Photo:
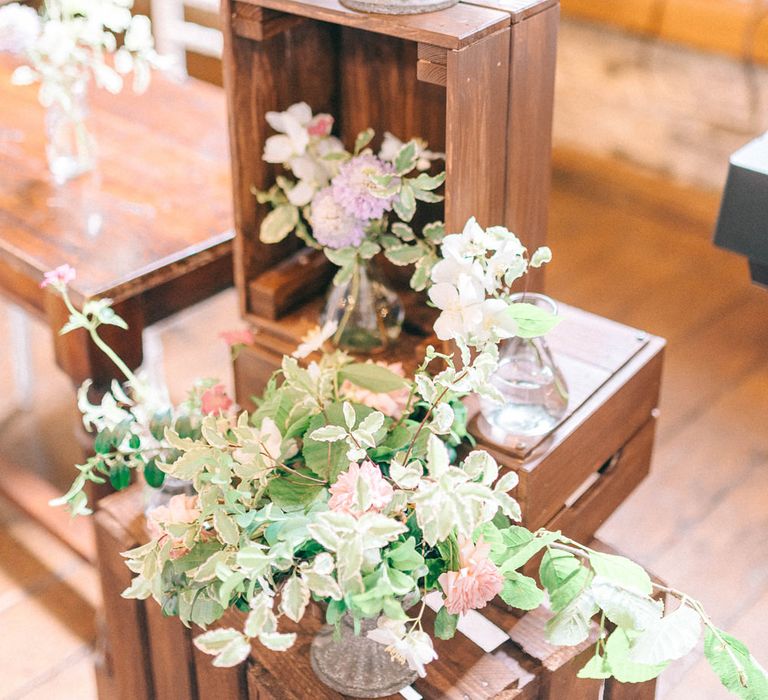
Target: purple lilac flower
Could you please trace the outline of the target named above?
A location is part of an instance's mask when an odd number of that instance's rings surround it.
[[[372,154],[366,153],[353,158],[343,165],[332,182],[333,195],[337,202],[345,209],[347,213],[359,220],[368,220],[381,218],[385,212],[391,210],[395,195],[383,198],[376,195],[374,191],[376,186],[372,180],[371,176],[391,174],[395,172],[392,164],[384,162]]]
[[[329,186],[319,191],[312,200],[310,214],[310,221],[314,236],[321,245],[334,249],[360,245],[365,235],[363,222],[348,214],[336,201],[331,187]]]

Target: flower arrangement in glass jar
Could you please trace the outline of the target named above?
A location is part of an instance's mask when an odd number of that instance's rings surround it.
[[[125,76],[133,73],[133,90],[142,93],[150,83],[150,68],[162,66],[163,62],[155,51],[149,18],[143,15],[132,15],[133,0],[45,0],[39,13],[29,6],[13,3],[0,7],[0,51],[8,51],[24,56],[30,64],[19,66],[13,73],[12,80],[17,86],[40,82],[39,101],[47,109],[46,122],[48,141],[47,154],[50,168],[56,182],[63,182],[94,167],[95,155],[93,140],[86,128],[88,82],[93,78],[95,84],[113,94],[121,92]],[[122,43],[118,47],[118,35],[123,35]]]
[[[283,621],[301,622],[312,600],[324,606],[327,623],[340,631],[344,654],[355,654],[355,643],[390,660],[393,670],[366,691],[373,698],[424,674],[437,653],[422,625],[427,595],[439,599],[433,634],[442,639],[451,639],[463,614],[482,608],[497,596],[512,607],[527,611],[547,602],[552,613],[545,632],[554,645],[578,645],[588,640],[593,619],[600,628],[593,655],[578,675],[636,683],[656,677],[670,662],[692,652],[704,628],[706,658],[725,686],[741,699],[768,697],[768,676],[743,644],[715,626],[698,601],[683,592],[654,583],[644,569],[626,558],[598,552],[557,532],[520,527],[520,509],[512,494],[517,482],[516,472],[502,470],[490,454],[470,447],[463,398],[472,392],[491,400],[500,398],[491,379],[499,360],[498,343],[506,337],[542,335],[558,321],[543,308],[510,299],[508,282],[552,257],[546,248],[529,257],[512,233],[500,227],[484,230],[472,219],[463,232],[445,238],[441,258],[432,270],[429,296],[440,312],[435,328],[438,337],[455,343],[455,353],[441,352],[430,346],[411,380],[397,367],[357,361],[341,351],[318,353],[324,336],[317,334],[309,362],[286,356],[252,413],[240,411],[229,401],[213,402],[211,412],[194,403],[195,431],[180,428],[178,419],[155,422],[162,455],[154,462],[162,474],[192,482],[193,494],[175,496],[166,507],[150,516],[151,541],[124,554],[135,576],[124,597],[151,598],[184,623],[208,627],[232,607],[244,612],[242,628],[215,628],[199,635],[194,643],[221,667],[244,662],[255,642],[279,652],[292,647],[297,636]],[[92,479],[148,439],[141,412],[112,415],[113,405],[127,403],[120,393],[102,403],[103,426],[96,437],[98,454],[80,468],[79,481]],[[344,691],[343,662],[329,664],[331,637],[322,632],[312,645],[312,664],[322,681]],[[72,313],[71,327],[85,327],[98,338],[97,324],[118,322],[106,300]],[[522,566],[540,554],[539,582],[521,572]],[[62,501],[83,512],[80,483]],[[674,602],[668,607],[652,595],[660,590]],[[54,287],[66,295],[65,283],[54,279]],[[376,660],[377,676],[385,666]]]
[[[387,132],[377,154],[369,147],[375,133],[370,128],[360,133],[350,153],[332,133],[334,118],[327,114],[313,114],[307,103],[296,103],[283,112],[268,112],[265,119],[277,133],[266,140],[263,157],[266,162],[281,165],[290,175],[279,175],[270,190],[255,193],[259,202],[271,205],[272,211],[263,219],[259,238],[266,243],[278,243],[292,232],[312,247],[322,249],[330,261],[339,266],[323,320],[336,322],[337,328],[332,340],[338,347],[369,352],[382,348],[397,338],[403,321],[403,311],[397,296],[367,263],[380,252],[395,265],[416,265],[410,283],[414,290],[421,291],[427,286],[431,267],[437,260],[436,247],[442,239],[444,228],[441,221],[428,222],[417,236],[411,225],[419,202],[435,203],[443,199],[436,192],[445,180],[445,173],[428,174],[434,162],[444,158],[443,154],[431,152],[420,138],[404,143]]]

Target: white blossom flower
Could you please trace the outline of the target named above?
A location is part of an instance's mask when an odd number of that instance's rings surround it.
[[[292,354],[293,357],[299,359],[305,358],[313,352],[319,350],[325,342],[333,336],[338,327],[338,323],[334,320],[328,320],[321,328],[319,325],[309,331],[306,335],[302,337],[302,341]]]
[[[550,247],[544,246],[537,249],[532,256],[530,263],[531,267],[537,268],[546,263],[550,262],[552,259],[552,253]]]
[[[506,302],[500,299],[486,299],[480,306],[482,319],[475,331],[474,342],[498,342],[498,340],[514,337],[517,331],[517,325],[514,319],[507,313],[509,306]]]
[[[386,645],[386,650],[394,660],[405,663],[421,677],[426,677],[426,672],[424,666],[437,658],[432,641],[428,634],[419,630],[413,630],[406,632],[404,623],[383,617],[379,619],[377,628],[367,633],[367,637],[378,643]]]
[[[460,275],[456,286],[449,283],[439,283],[432,286],[428,293],[430,299],[442,312],[433,326],[438,339],[445,340],[454,339],[458,337],[469,339],[483,320],[482,304],[485,299],[485,295],[482,285],[475,279],[467,275]]]
[[[268,111],[265,116],[269,124],[278,134],[270,137],[266,140],[264,149],[263,160],[270,163],[287,163],[293,158],[304,155],[310,140],[308,125],[312,117],[311,109],[306,103],[302,102],[293,105],[283,112]]]
[[[8,52],[21,55],[31,49],[40,33],[40,17],[34,8],[16,3],[11,3],[0,8],[0,52]]]

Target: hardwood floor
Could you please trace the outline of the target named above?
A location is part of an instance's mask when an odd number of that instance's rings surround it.
[[[556,153],[549,240],[555,256],[548,276],[548,291],[561,300],[669,338],[659,431],[652,475],[605,525],[600,536],[674,585],[701,599],[717,623],[745,641],[761,661],[768,662],[768,637],[762,632],[768,609],[768,506],[768,292],[750,285],[744,260],[715,248],[710,242],[719,196],[681,187],[628,166],[559,149]],[[98,602],[98,584],[92,571],[6,503],[0,505],[0,698],[95,698],[90,645],[94,637],[93,611]],[[74,416],[63,377],[53,367],[46,332],[34,325],[32,341],[36,386],[32,413],[8,415],[0,432],[0,453],[34,463],[38,469],[54,469],[56,481],[63,485],[72,473],[67,437]],[[240,325],[233,292],[227,292],[167,322],[158,332],[165,348],[165,367],[174,395],[181,396],[188,381],[199,374],[229,375],[227,351],[216,336],[219,331]],[[663,675],[658,697],[671,700],[714,700],[729,697],[698,656],[676,664]],[[11,395],[8,343],[0,349],[0,385]]]

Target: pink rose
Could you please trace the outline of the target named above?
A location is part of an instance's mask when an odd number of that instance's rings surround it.
[[[328,114],[321,113],[314,116],[307,126],[307,130],[310,135],[320,137],[328,136],[331,132],[332,127],[334,122],[334,118]]]
[[[376,393],[357,386],[346,380],[341,385],[340,392],[347,400],[370,407],[396,420],[400,418],[407,406],[410,395],[410,390],[407,386],[388,393]],[[376,362],[380,366],[385,367],[398,376],[406,377],[401,363],[392,363]]]
[[[232,399],[227,395],[226,390],[223,384],[218,384],[204,391],[201,397],[201,411],[206,415],[217,413],[221,414],[227,411],[233,404]]]
[[[177,559],[188,553],[189,549],[184,546],[182,538],[172,537],[166,530],[167,526],[177,524],[190,524],[195,522],[200,516],[199,504],[197,495],[189,496],[182,494],[172,496],[167,505],[159,506],[150,510],[147,516],[147,529],[152,538],[160,541],[170,537],[172,542],[172,547],[169,555],[171,559]]]
[[[449,571],[442,574],[438,581],[445,595],[444,605],[450,614],[463,614],[472,609],[480,609],[493,599],[502,589],[504,580],[496,565],[487,557],[491,546],[483,542],[481,537],[475,545],[469,538],[460,538],[459,543],[459,571]]]
[[[53,286],[57,288],[62,288],[71,282],[76,278],[76,272],[74,268],[67,264],[64,264],[51,271],[44,273],[44,279],[40,284],[41,289],[49,286]]]
[[[241,329],[235,329],[222,332],[218,335],[230,346],[245,345],[249,345],[253,343],[255,339],[255,335],[251,329],[245,328]]]
[[[355,516],[359,516],[372,511],[379,512],[391,502],[394,492],[393,488],[384,478],[380,470],[371,462],[366,460],[360,465],[352,463],[347,471],[340,474],[337,480],[329,489],[331,496],[328,503],[331,510],[348,513]],[[358,480],[362,480],[366,484],[369,503],[363,504],[358,501]]]

